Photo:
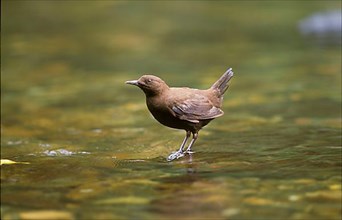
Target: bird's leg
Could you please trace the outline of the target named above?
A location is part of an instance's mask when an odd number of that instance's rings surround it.
[[[178,151],[174,152],[169,155],[167,159],[169,161],[173,161],[171,160],[177,159],[184,156],[183,150],[184,146],[186,143],[191,134],[191,132],[190,131],[186,131],[186,135]]]
[[[186,135],[178,151],[179,152],[183,152],[184,145],[185,145],[187,141],[191,134],[191,132],[190,131],[186,131]]]
[[[193,133],[193,138],[190,143],[187,149],[184,153],[192,154],[193,152],[192,153],[191,148],[196,140],[197,140],[198,137],[198,133],[196,132],[197,133]]]

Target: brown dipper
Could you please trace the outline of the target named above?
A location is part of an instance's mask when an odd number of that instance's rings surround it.
[[[157,121],[166,126],[178,129],[183,129],[186,131],[186,135],[178,151],[171,153],[167,159],[169,161],[182,157],[186,153],[192,153],[191,148],[198,137],[198,131],[212,120],[223,115],[224,113],[221,109],[224,93],[229,87],[228,83],[233,76],[232,68],[229,68],[208,90],[201,90],[189,88],[177,88],[169,87],[161,78],[151,75],[144,75],[137,80],[127,81],[125,83],[137,86],[145,92],[147,107]],[[186,151],[183,152],[183,148],[191,134],[192,133],[193,137]]]

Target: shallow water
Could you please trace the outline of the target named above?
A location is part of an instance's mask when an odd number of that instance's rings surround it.
[[[1,140],[1,159],[8,159],[19,163],[1,165],[1,219],[240,219],[341,219],[341,45],[334,36],[301,35],[298,26],[300,21],[317,12],[342,8],[339,1],[257,3],[219,2],[128,2],[102,1],[96,2],[6,1],[2,4]],[[229,66],[233,67],[235,74],[225,98],[223,109],[226,115],[213,121],[201,131],[193,149],[196,153],[168,163],[165,158],[179,146],[186,132],[164,128],[151,117],[146,108],[143,93],[136,88],[123,84],[127,80],[135,79],[145,73],[152,73],[159,76],[173,86],[209,87]]]

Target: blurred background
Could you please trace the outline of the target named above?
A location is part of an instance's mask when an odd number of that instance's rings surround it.
[[[192,219],[341,219],[341,1],[175,1],[28,1],[2,1],[1,6],[1,210],[1,219],[158,219],[165,218]],[[166,162],[167,155],[177,149],[185,133],[163,127],[151,117],[146,107],[144,94],[139,89],[123,84],[127,80],[136,79],[147,73],[159,76],[171,86],[184,86],[205,89],[218,79],[231,66],[235,73],[223,104],[224,116],[212,122],[200,132],[192,158],[186,157],[171,163]]]

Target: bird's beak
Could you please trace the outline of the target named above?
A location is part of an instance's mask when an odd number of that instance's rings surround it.
[[[127,81],[124,83],[137,86],[139,85],[138,80],[130,80],[132,81]]]

